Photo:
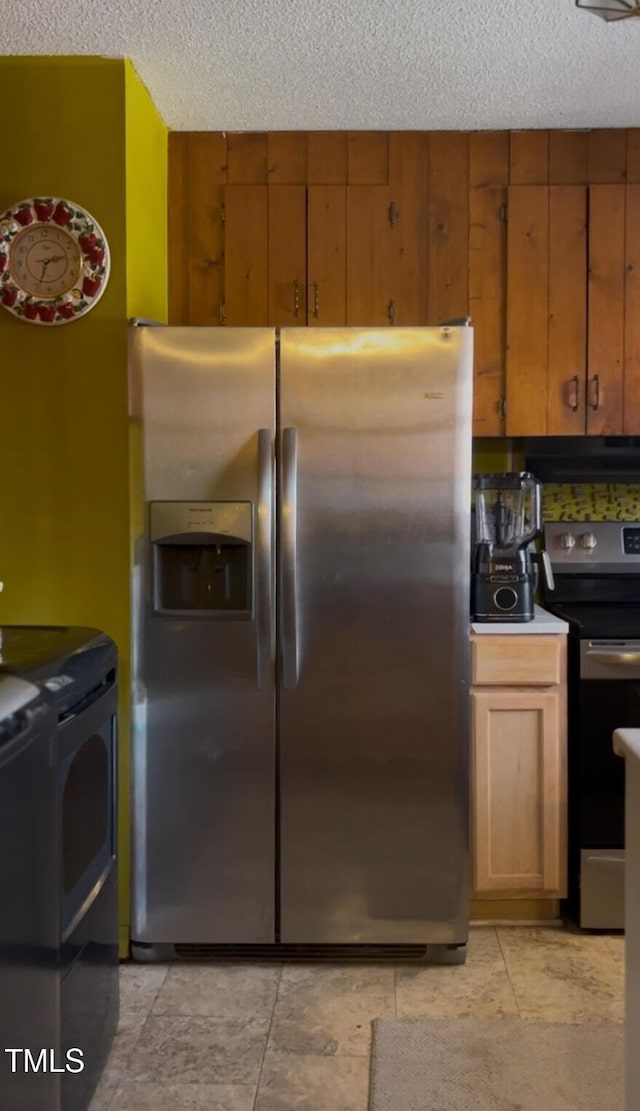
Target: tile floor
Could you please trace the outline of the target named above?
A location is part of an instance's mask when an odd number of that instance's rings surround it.
[[[121,1024],[107,1067],[90,1111],[367,1111],[371,1019],[392,1016],[476,1016],[491,1019],[507,1015],[570,1022],[593,1021],[620,1022],[623,1018],[624,940],[619,937],[582,935],[554,927],[473,927],[465,966],[380,965],[124,965],[121,969]]]

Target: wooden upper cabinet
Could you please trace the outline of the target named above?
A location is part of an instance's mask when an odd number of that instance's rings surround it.
[[[507,273],[507,435],[611,435],[640,434],[640,185],[599,184],[588,186],[522,186],[509,189]]]

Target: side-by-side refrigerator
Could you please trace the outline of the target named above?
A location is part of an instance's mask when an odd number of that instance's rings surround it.
[[[468,604],[471,455],[472,331],[469,327],[283,329],[132,326],[130,330],[133,512],[135,551],[133,582],[133,954],[141,959],[208,951],[224,945],[420,946],[437,958],[468,940]]]

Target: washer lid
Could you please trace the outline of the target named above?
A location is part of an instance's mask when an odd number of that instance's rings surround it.
[[[94,690],[100,686],[109,672],[115,670],[117,662],[116,644],[105,634],[93,628],[58,626],[3,626],[0,631],[0,666],[16,675],[45,687],[53,696],[59,716],[67,714]]]

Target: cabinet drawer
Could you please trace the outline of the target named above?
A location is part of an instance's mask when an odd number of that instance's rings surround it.
[[[471,681],[473,685],[498,686],[555,685],[561,682],[563,675],[563,656],[565,645],[565,637],[560,635],[481,635],[471,637]]]

